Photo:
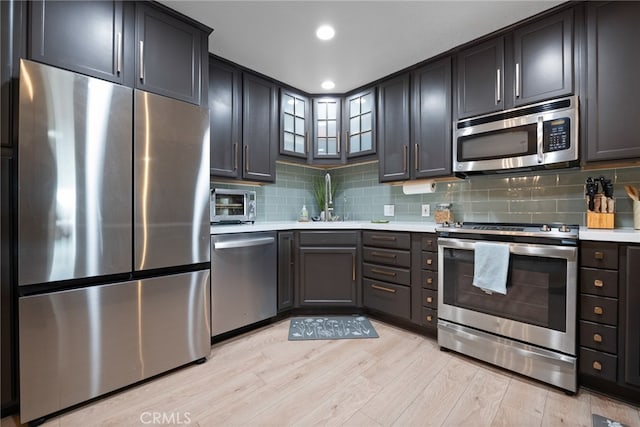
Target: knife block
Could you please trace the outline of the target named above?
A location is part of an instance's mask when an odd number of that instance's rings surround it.
[[[614,213],[599,213],[588,211],[587,214],[587,228],[606,229],[614,229]]]

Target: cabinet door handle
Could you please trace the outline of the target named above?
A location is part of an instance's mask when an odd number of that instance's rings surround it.
[[[337,138],[337,154],[340,154],[341,152],[341,138],[340,140],[341,133],[339,132],[338,131],[336,136]]]
[[[139,78],[143,83],[144,81],[144,41],[140,39],[139,44],[139,61],[140,73]]]
[[[308,132],[305,132],[305,154],[308,154],[309,152],[309,143]]]
[[[352,254],[352,281],[354,281],[355,283],[356,277],[356,259],[355,255]]]
[[[600,362],[596,361],[594,361],[592,365],[593,369],[598,370],[596,371],[601,371],[602,369],[602,364]]]
[[[350,146],[349,131],[345,131],[345,151],[347,152],[347,156],[350,152]]]
[[[426,301],[427,303],[431,303],[433,302],[433,298],[430,296],[428,297],[426,297]]]
[[[599,306],[595,306],[593,309],[594,314],[598,315],[602,315],[604,311],[603,312],[603,308]]]
[[[396,273],[377,269],[378,268],[374,268],[371,270],[373,274],[374,273],[388,276],[392,277],[396,277]]]
[[[601,335],[597,333],[596,332],[593,336],[593,341],[597,343],[602,343],[603,340]]]
[[[116,60],[117,64],[117,74],[121,74],[122,62],[122,33],[118,31],[117,38],[117,47],[116,45],[117,52],[117,56]]]
[[[433,278],[429,277],[428,279],[427,277],[426,283],[428,284],[432,284],[433,282]]]
[[[501,72],[500,68],[497,68],[496,73],[496,83],[495,102],[496,106],[500,103],[501,99],[501,80],[500,78]]]
[[[520,98],[520,64],[516,62],[515,67],[515,94],[516,98]]]
[[[295,259],[294,242],[292,237],[290,240],[289,238],[289,246],[291,262],[290,263],[291,266],[295,266]]]
[[[415,171],[418,171],[419,169],[419,160],[418,156],[419,154],[419,144],[416,143],[414,146],[414,167]]]
[[[373,284],[370,286],[374,289],[375,289],[390,293],[396,293],[396,290],[394,289],[389,288],[374,284]]]
[[[245,170],[248,174],[249,170],[249,146],[247,145],[245,145]]]
[[[403,173],[406,173],[407,171],[408,157],[408,147],[407,145],[403,145]]]
[[[233,170],[236,171],[238,167],[238,144],[237,142],[233,144],[234,146],[234,165]]]
[[[597,279],[595,280],[594,281],[594,286],[598,288],[602,288],[604,286],[604,282],[602,280],[598,279]]]
[[[375,251],[370,254],[373,256],[385,258],[394,259],[398,258],[396,254],[389,254],[377,252],[376,253]]]
[[[386,236],[376,235],[372,235],[371,238],[371,240],[390,241],[395,241],[397,240],[395,236]]]
[[[604,258],[604,253],[600,251],[596,251],[594,254],[594,258],[597,260],[603,260]]]

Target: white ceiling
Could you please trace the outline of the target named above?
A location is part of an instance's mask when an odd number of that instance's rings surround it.
[[[215,29],[208,40],[210,52],[309,93],[344,93],[427,59],[462,44],[565,2],[548,0],[494,1],[479,0],[475,1],[279,1],[219,1],[161,0],[161,3]],[[316,27],[328,23],[334,26],[337,35],[331,41],[320,41],[315,36]],[[328,79],[335,81],[335,89],[327,91],[320,87],[321,82]]]

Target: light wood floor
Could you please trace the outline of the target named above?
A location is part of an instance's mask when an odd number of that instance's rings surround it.
[[[638,408],[583,390],[571,398],[561,391],[453,353],[440,351],[434,339],[414,334],[377,321],[372,321],[380,337],[376,339],[288,342],[287,335],[289,320],[284,320],[228,341],[214,345],[209,360],[201,365],[193,365],[50,420],[45,426],[130,426],[151,425],[234,426],[309,426],[318,425],[377,426],[592,426],[591,414],[596,413],[632,426],[640,426],[640,412]],[[16,425],[17,417],[2,419],[2,427]]]

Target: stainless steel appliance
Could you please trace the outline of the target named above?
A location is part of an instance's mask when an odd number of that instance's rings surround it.
[[[209,246],[208,195],[209,179],[208,110],[199,107],[40,64],[22,60],[20,74],[18,193],[18,257],[20,394],[21,422],[30,421],[184,364],[207,357],[210,350],[209,295]]]
[[[454,131],[453,160],[453,169],[455,173],[463,174],[493,172],[509,172],[515,169],[527,170],[576,166],[579,158],[578,143],[578,100],[577,95],[565,98],[552,100],[488,115],[459,120]]]
[[[256,219],[256,191],[215,188],[211,190],[211,194],[210,217],[211,223],[245,223],[249,222],[254,223]]]
[[[211,325],[212,337],[277,315],[277,234],[273,232],[257,232],[253,233],[225,234],[211,236]]]
[[[439,345],[574,392],[577,388],[576,316],[577,283],[578,226],[560,225],[462,223],[438,228],[438,341]],[[473,285],[474,276],[482,273],[475,270],[474,259],[476,247],[480,242],[498,242],[508,246],[508,271],[505,294],[491,293]]]

